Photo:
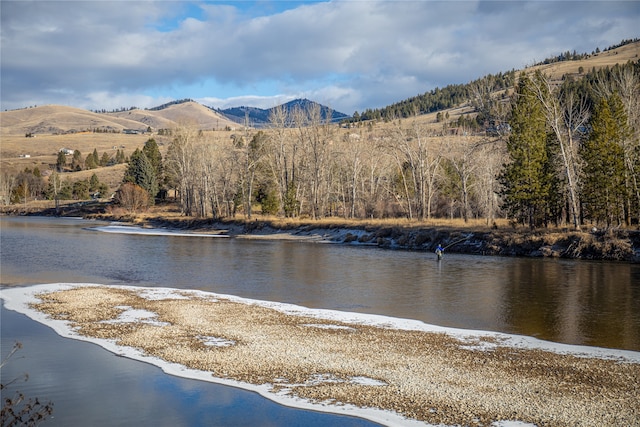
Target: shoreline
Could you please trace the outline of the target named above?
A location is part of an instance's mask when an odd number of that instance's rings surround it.
[[[103,205],[79,203],[70,210],[63,211],[61,215],[55,215],[55,209],[34,209],[21,214],[27,216],[49,216],[72,217],[114,222],[126,226],[135,226],[147,229],[157,229],[178,233],[205,234],[250,239],[301,240],[375,247],[386,249],[434,252],[438,245],[445,246],[446,252],[476,255],[513,257],[556,258],[597,261],[611,261],[627,263],[640,263],[640,230],[618,228],[606,230],[579,231],[564,229],[530,229],[507,227],[462,227],[404,222],[387,224],[373,221],[348,221],[338,218],[323,220],[298,219],[290,221],[281,218],[227,219],[199,218],[181,216],[174,213],[153,212],[145,214],[127,214],[119,215],[103,213]],[[16,212],[3,210],[0,215],[19,216]]]
[[[82,284],[51,284],[3,289],[2,297],[8,309],[23,312],[33,319],[52,327],[60,335],[94,342],[114,353],[155,364],[169,373],[253,390],[284,405],[362,417],[388,425],[487,425],[506,420],[520,426],[539,425],[604,425],[623,420],[625,425],[637,425],[640,413],[640,352],[559,344],[522,336],[438,327],[411,320],[328,310],[310,309],[294,305],[252,300],[200,291]]]
[[[441,226],[405,225],[342,225],[338,223],[326,226],[321,223],[310,221],[296,225],[283,227],[269,220],[219,220],[169,219],[161,217],[152,217],[139,220],[128,219],[127,223],[144,227],[196,231],[225,230],[230,237],[314,240],[342,244],[378,247],[384,249],[405,250],[434,252],[439,244],[446,248],[446,252],[477,255],[517,257],[557,258],[627,262],[640,263],[640,231],[626,230],[593,231],[517,230],[507,228],[480,230]]]
[[[145,228],[155,228],[180,232],[216,234],[237,238],[304,240],[377,247],[384,249],[422,251],[433,253],[438,245],[445,246],[446,252],[477,255],[516,257],[561,258],[568,259],[640,263],[640,230],[618,228],[584,231],[554,228],[532,230],[520,227],[516,228],[504,225],[500,227],[476,226],[434,225],[400,220],[396,223],[369,221],[348,221],[337,217],[324,220],[270,218],[256,217],[250,220],[241,218],[219,219],[186,217],[158,207],[146,214],[109,214],[103,212],[104,206],[92,204],[86,205],[80,204],[70,211],[62,212],[62,216],[72,216],[120,223]],[[27,215],[55,216],[55,209],[36,209]]]

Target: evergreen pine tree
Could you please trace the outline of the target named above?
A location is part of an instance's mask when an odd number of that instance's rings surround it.
[[[614,92],[608,99],[612,117],[614,121],[617,133],[617,142],[620,146],[623,154],[624,170],[625,200],[623,201],[625,222],[627,226],[631,225],[632,219],[632,215],[638,212],[639,208],[637,194],[635,191],[639,179],[640,163],[639,153],[634,150],[637,144],[633,139],[633,131],[629,123],[628,116],[622,100],[618,92]]]
[[[128,166],[123,179],[123,183],[133,183],[145,189],[149,195],[150,202],[153,203],[153,201],[158,192],[158,184],[155,172],[152,165],[143,151],[136,149],[130,158]]]
[[[106,152],[104,152],[100,159],[100,166],[104,167],[109,165],[111,159],[108,153]]]
[[[500,181],[503,187],[502,195],[505,209],[518,221],[528,224],[531,228],[546,224],[548,212],[547,198],[549,197],[552,179],[548,162],[548,157],[546,123],[542,108],[531,87],[531,83],[528,77],[522,74],[516,91],[516,99],[510,123],[512,131],[507,142],[507,149],[511,162],[505,165],[500,176]]]
[[[155,139],[151,138],[146,141],[144,146],[142,150],[151,164],[154,170],[156,176],[156,180],[159,186],[163,181],[163,177],[162,156],[159,149]]]
[[[99,179],[95,173],[93,173],[89,181],[89,191],[91,192],[95,192],[98,190],[100,183]]]
[[[621,143],[621,129],[614,117],[612,109],[607,99],[602,98],[596,107],[590,120],[591,132],[581,149],[580,153],[585,163],[583,171],[583,193],[584,209],[588,217],[599,223],[604,223],[608,226],[617,221],[622,222],[623,207],[625,200],[625,175],[624,154]]]
[[[82,156],[80,151],[76,149],[77,150],[74,150],[71,167],[73,171],[78,171],[82,170],[82,163],[81,156]]]
[[[58,153],[56,165],[58,172],[63,172],[64,169],[66,165],[66,156],[64,152],[63,151],[59,151]]]
[[[94,159],[93,154],[88,154],[85,160],[85,168],[88,169],[94,169],[98,166],[95,162]]]

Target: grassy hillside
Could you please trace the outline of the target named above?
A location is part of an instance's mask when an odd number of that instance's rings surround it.
[[[27,138],[23,135],[3,135],[0,147],[0,170],[4,173],[15,174],[27,168],[32,170],[36,167],[42,172],[52,169],[56,163],[58,153],[61,148],[67,148],[80,151],[83,159],[95,149],[101,155],[106,152],[113,157],[118,149],[124,152],[128,157],[136,148],[142,147],[149,136],[145,135],[134,135],[86,132],[64,135],[38,135],[33,138]],[[122,179],[125,165],[114,166],[64,174],[64,178],[73,181],[90,177],[94,172],[102,182],[106,182],[112,189],[116,189]]]
[[[77,132],[95,129],[100,129],[118,132],[128,128],[142,130],[147,128],[144,124],[127,118],[94,113],[89,111],[67,106],[49,105],[37,107],[10,111],[0,113],[1,129],[1,135],[24,135],[28,133],[37,134],[56,134],[72,132]]]
[[[237,124],[218,113],[202,105],[192,101],[170,105],[165,108],[157,110],[134,110],[122,112],[105,114],[108,116],[113,116],[121,118],[128,118],[152,127],[154,129],[170,129],[180,123],[185,124],[192,124],[203,130],[219,130],[228,127],[234,128]]]
[[[227,127],[234,128],[238,125],[221,114],[193,101],[173,104],[159,110],[134,110],[111,113],[97,113],[72,107],[52,105],[10,111],[0,112],[1,133],[3,137],[29,134],[42,135],[99,129],[120,132],[124,129],[132,129],[145,130],[149,127],[156,130],[174,127],[178,123],[186,123],[193,124],[204,130],[223,129]],[[559,81],[564,75],[578,76],[594,68],[610,67],[618,63],[640,60],[640,42],[634,42],[617,48],[595,54],[576,61],[564,61],[533,66],[526,69],[527,72],[541,71]],[[436,103],[433,112],[440,111],[444,114],[449,113],[450,120],[461,113],[469,113],[469,108],[461,110],[466,104],[462,102],[450,108],[438,108]],[[428,93],[392,104],[384,109],[393,110],[396,105],[401,106],[428,95]],[[426,122],[435,122],[435,115],[427,114],[424,118]],[[81,151],[87,151],[80,146]],[[451,85],[462,87],[463,85]]]
[[[548,64],[539,65],[527,68],[527,71],[532,72],[539,70],[546,74],[555,80],[559,80],[565,75],[570,75],[581,76],[580,69],[585,72],[594,68],[598,69],[612,66],[619,63],[625,63],[628,61],[636,61],[640,60],[640,42],[634,42],[614,49],[598,53],[587,58],[580,60],[565,61]]]
[[[173,128],[179,123],[186,123],[193,124],[204,130],[223,129],[228,126],[233,127],[237,125],[220,114],[193,101],[179,104],[172,105],[164,109],[155,111],[147,110],[133,110],[114,113],[98,113],[71,107],[55,105],[50,105],[10,111],[0,112],[0,120],[2,124],[1,135],[24,135],[28,133],[36,135],[59,134],[98,130],[109,132],[121,132],[125,129],[131,129],[145,131],[150,126],[152,130]]]
[[[440,111],[446,113],[448,109],[465,105],[472,99],[476,83],[483,87],[490,84],[494,94],[498,95],[513,85],[521,70],[512,70],[496,74],[481,77],[475,81],[467,84],[454,84],[441,88],[437,88],[429,92],[409,98],[379,109],[368,109],[360,114],[359,120],[384,119],[413,116],[416,112],[422,114]],[[571,76],[579,78],[592,69],[599,69],[629,62],[635,62],[640,60],[640,40],[622,46],[592,55],[583,55],[584,59],[560,61],[528,67],[524,71],[529,74],[539,70],[558,83],[564,76]],[[359,119],[354,117],[353,122]]]

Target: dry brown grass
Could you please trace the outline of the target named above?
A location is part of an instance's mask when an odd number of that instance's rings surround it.
[[[581,66],[585,73],[589,71],[594,67],[597,69],[612,66],[619,63],[625,63],[628,61],[637,61],[640,57],[640,42],[636,42],[608,51],[597,54],[585,59],[577,61],[566,61],[532,67],[528,68],[527,71],[534,71],[539,70],[546,74],[555,80],[560,79],[564,74],[575,75],[579,75],[579,70]]]
[[[38,167],[41,172],[54,168],[59,150],[63,148],[76,149],[82,153],[82,160],[96,148],[100,157],[105,152],[114,157],[118,149],[122,150],[128,156],[137,148],[142,148],[149,135],[131,135],[94,133],[90,132],[67,135],[39,135],[34,138],[27,138],[23,135],[3,135],[0,146],[0,169],[4,172],[15,173],[30,168]],[[28,154],[31,157],[20,157]],[[70,155],[67,162],[71,161]]]
[[[466,222],[462,219],[458,218],[451,219],[445,218],[435,218],[424,220],[401,218],[367,219],[348,219],[336,217],[327,217],[313,220],[309,218],[286,218],[274,216],[267,216],[259,215],[254,218],[255,221],[262,221],[268,223],[274,227],[284,229],[288,229],[311,225],[321,228],[390,228],[394,227],[405,228],[453,228],[463,230],[470,230],[477,231],[490,229],[492,224],[488,225],[486,219],[473,219]],[[498,219],[495,222],[498,227],[505,227],[509,226],[508,220]]]
[[[175,127],[179,123],[188,123],[193,125],[202,130],[221,130],[228,126],[232,128],[240,127],[239,125],[216,112],[202,105],[195,102],[187,102],[172,105],[164,109],[156,111],[142,110],[135,110],[110,114],[106,115],[134,120],[147,124],[156,129],[170,129]]]
[[[146,128],[146,123],[152,123],[157,128],[170,128],[178,122],[191,122],[203,129],[221,129],[228,125],[232,127],[239,126],[205,107],[195,103],[183,103],[158,111],[137,110],[110,114],[98,114],[76,108],[54,105],[4,112],[0,112],[2,126],[0,130],[4,141],[6,136],[22,136],[31,129],[41,129],[34,131],[41,137],[54,128],[62,130],[74,129],[78,130],[109,126],[114,129],[131,128]],[[541,70],[553,79],[559,79],[565,74],[579,75],[579,67],[583,68],[585,72],[593,68],[599,68],[629,61],[637,61],[640,56],[640,42],[635,42],[607,52],[603,52],[580,61],[567,61],[527,68],[527,71]],[[437,123],[435,113],[418,116],[419,121],[435,131],[442,130],[442,123]],[[471,114],[470,108],[464,105],[444,111],[449,113],[449,121],[454,122],[462,114]],[[15,156],[26,153],[23,148],[7,153]],[[90,148],[84,146],[77,146],[83,153]],[[385,123],[378,123],[376,127],[386,127]],[[124,135],[125,138],[135,137],[130,135]]]
[[[168,137],[145,135],[133,135],[87,132],[65,135],[39,135],[34,138],[27,138],[23,135],[3,135],[0,146],[0,172],[4,173],[15,174],[28,168],[33,169],[37,167],[41,173],[55,169],[58,153],[61,148],[77,149],[81,152],[82,160],[95,149],[101,157],[104,152],[114,157],[118,149],[122,151],[129,157],[137,148],[142,148],[147,140],[152,136],[160,145],[160,150],[164,155],[169,140]],[[73,182],[89,178],[95,173],[100,181],[106,183],[112,192],[116,190],[123,178],[126,164],[119,164],[113,166],[75,172],[64,172],[61,179]],[[67,156],[67,162],[71,163],[71,156]],[[31,157],[20,157],[27,154]]]
[[[160,111],[135,110],[116,113],[97,113],[73,107],[57,105],[49,105],[2,112],[0,114],[2,125],[0,131],[1,135],[16,135],[30,133],[38,135],[81,131],[95,129],[106,129],[118,131],[126,129],[146,130],[150,125],[153,129],[174,128],[178,123],[187,122],[192,123],[202,130],[223,129],[227,126],[236,127],[235,123],[204,106],[193,102],[173,105]]]

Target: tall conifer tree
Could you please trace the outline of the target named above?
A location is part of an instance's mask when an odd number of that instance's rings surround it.
[[[502,194],[505,208],[517,221],[528,224],[532,228],[545,224],[548,216],[548,208],[547,203],[550,193],[552,178],[549,166],[547,140],[546,123],[541,104],[532,89],[531,82],[527,75],[522,74],[516,90],[516,98],[512,113],[510,124],[512,131],[507,142],[507,149],[511,162],[504,165],[500,180],[503,187]]]
[[[158,192],[158,184],[155,171],[151,163],[143,151],[136,149],[131,156],[123,181],[125,183],[130,182],[138,185],[147,191],[151,204],[153,201]]]
[[[162,156],[158,146],[155,139],[151,138],[146,141],[144,146],[142,150],[153,167],[157,178],[158,182],[162,182]]]
[[[581,148],[581,155],[585,162],[583,182],[583,191],[584,209],[588,217],[599,223],[604,223],[608,226],[623,219],[623,207],[626,199],[624,153],[621,143],[622,130],[614,115],[620,113],[616,108],[612,109],[607,99],[602,98],[597,105],[590,119],[591,133]]]

